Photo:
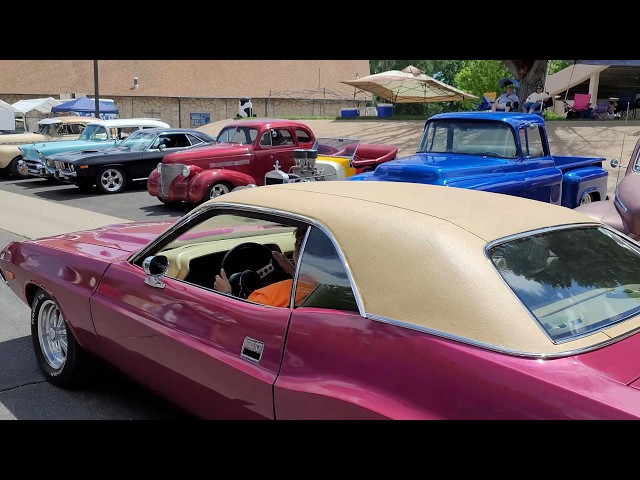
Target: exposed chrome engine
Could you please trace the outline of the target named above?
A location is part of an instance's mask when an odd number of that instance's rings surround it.
[[[325,167],[316,167],[317,154],[317,150],[313,149],[295,149],[293,152],[295,163],[288,172],[281,170],[279,162],[277,160],[273,170],[265,174],[265,185],[300,182],[321,181],[334,179],[329,177],[335,177],[335,172],[325,174]]]

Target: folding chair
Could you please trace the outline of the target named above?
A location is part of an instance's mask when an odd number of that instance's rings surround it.
[[[633,118],[636,119],[636,108],[638,108],[638,101],[636,98],[636,94],[631,92],[623,92],[618,96],[618,100],[615,112],[617,114],[622,118],[626,118],[628,112],[633,114]]]
[[[596,105],[593,111],[593,118],[600,120],[606,120],[614,117],[610,111],[610,104],[609,100],[597,100]]]
[[[591,94],[586,94],[576,93],[574,96],[574,100],[573,104],[568,109],[567,114],[567,118],[591,118],[591,105],[590,107]]]

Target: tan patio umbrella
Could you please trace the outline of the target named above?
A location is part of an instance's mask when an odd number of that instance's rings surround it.
[[[393,70],[367,76],[354,80],[340,82],[371,93],[393,103],[420,103],[427,102],[460,101],[480,98],[472,94],[467,93],[429,76],[416,67],[410,65],[401,71]]]

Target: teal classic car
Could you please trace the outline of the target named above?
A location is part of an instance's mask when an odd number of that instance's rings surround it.
[[[132,119],[121,119],[99,120],[88,124],[79,137],[74,140],[23,144],[19,147],[22,157],[18,162],[17,167],[19,173],[24,176],[33,176],[45,178],[54,178],[55,169],[50,169],[46,164],[46,160],[50,155],[78,151],[96,151],[114,146],[131,133],[138,130],[148,128],[169,128],[168,124],[159,120],[150,118],[134,118]]]

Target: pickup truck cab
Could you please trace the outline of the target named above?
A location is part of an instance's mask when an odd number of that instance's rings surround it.
[[[547,136],[545,120],[538,115],[510,112],[475,112],[444,113],[432,116],[426,121],[424,133],[417,152],[413,155],[383,163],[373,171],[354,175],[346,180],[353,181],[390,181],[432,184],[489,191],[534,199],[571,208],[606,198],[608,171],[602,166],[606,159],[602,157],[552,156]]]
[[[133,118],[131,119],[121,119],[97,120],[86,125],[78,139],[50,142],[52,141],[25,144],[18,147],[23,154],[17,165],[19,173],[24,176],[34,176],[46,178],[54,178],[55,168],[48,167],[46,161],[49,156],[56,154],[80,151],[96,151],[113,147],[130,134],[140,129],[151,128],[170,128],[168,124],[159,120],[151,118]]]

